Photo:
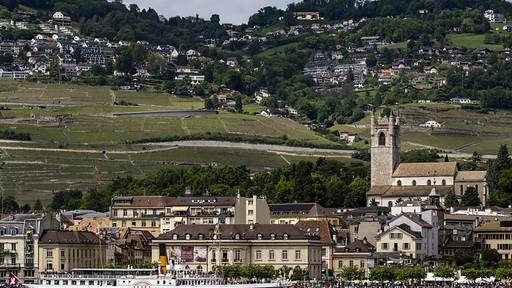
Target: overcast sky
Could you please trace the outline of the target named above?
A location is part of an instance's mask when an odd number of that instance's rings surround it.
[[[198,14],[203,18],[209,19],[212,13],[221,15],[221,23],[231,23],[236,24],[247,23],[248,17],[256,12],[261,8],[267,6],[275,6],[281,8],[285,8],[288,3],[295,2],[292,0],[124,0],[123,3],[128,4],[134,3],[138,5],[142,8],[152,7],[160,14],[167,17],[176,16],[194,16]]]

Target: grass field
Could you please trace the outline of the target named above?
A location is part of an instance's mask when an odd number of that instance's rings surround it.
[[[454,46],[461,47],[469,48],[471,49],[480,48],[503,49],[503,45],[486,44],[484,40],[485,40],[485,34],[478,34],[464,33],[462,34],[450,34],[449,37],[450,41],[452,42]]]
[[[113,112],[198,110],[204,107],[202,98],[179,98],[166,93],[119,91],[113,91],[108,87],[96,87],[62,84],[45,84],[9,81],[0,83],[0,105],[9,109],[0,111],[0,130],[9,129],[30,134],[33,141],[24,143],[2,142],[0,152],[0,190],[13,194],[22,202],[32,202],[36,199],[49,200],[55,191],[76,188],[84,190],[109,182],[115,177],[129,175],[140,176],[155,170],[164,165],[245,165],[254,170],[266,170],[302,160],[316,160],[318,155],[280,155],[272,152],[219,148],[178,148],[161,151],[144,151],[141,146],[129,145],[125,142],[146,138],[197,134],[212,132],[268,137],[283,137],[318,144],[332,144],[332,142],[307,129],[299,123],[283,118],[268,118],[251,114],[263,108],[257,105],[246,105],[246,115],[222,112],[216,115],[189,117],[146,116],[126,117],[113,117]],[[65,114],[67,121],[59,123],[54,119]],[[135,106],[120,106],[115,103],[125,102]],[[35,150],[39,148],[49,148],[57,150]],[[26,147],[33,150],[19,150]],[[122,151],[114,154],[108,151]],[[351,159],[339,158],[345,162]],[[330,155],[326,157],[340,157]]]

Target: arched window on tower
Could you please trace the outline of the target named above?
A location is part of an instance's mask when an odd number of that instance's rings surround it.
[[[427,186],[431,186],[432,185],[431,180],[428,180],[427,182]]]
[[[397,186],[402,186],[402,181],[400,180],[397,181]]]
[[[464,189],[463,185],[460,185],[460,194],[463,195],[464,193]]]
[[[412,186],[416,186],[416,180],[413,180],[412,182]]]
[[[388,207],[393,207],[393,202],[391,201],[388,202]]]
[[[446,186],[446,181],[444,178],[442,181],[442,185],[445,186]]]
[[[386,141],[385,137],[386,139],[384,132],[380,132],[379,137],[379,141],[378,139],[379,145],[380,146],[384,146],[386,145]]]

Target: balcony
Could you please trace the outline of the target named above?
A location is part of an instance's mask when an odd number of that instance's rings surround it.
[[[15,255],[17,254],[16,250],[12,250],[2,249],[4,250],[0,250],[0,255]]]
[[[1,264],[0,265],[0,270],[9,270],[20,269],[20,264],[16,263],[17,264],[7,263],[3,263]]]

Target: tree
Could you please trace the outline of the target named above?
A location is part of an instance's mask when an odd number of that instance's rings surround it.
[[[243,106],[242,99],[241,95],[237,95],[235,98],[235,111],[238,113],[242,113],[243,111]]]
[[[484,265],[487,267],[490,267],[487,265],[493,266],[500,261],[502,257],[501,256],[496,249],[486,249],[482,251],[481,256],[481,260],[484,261]]]
[[[502,171],[508,169],[510,169],[512,165],[511,166],[511,161],[507,146],[505,145],[501,145],[498,152],[496,162],[497,167],[498,171]]]
[[[166,61],[164,57],[159,54],[155,53],[151,53],[148,57],[148,65],[147,63],[149,73],[153,75],[161,75],[165,66],[166,66]]]
[[[437,277],[442,278],[444,283],[446,278],[453,278],[455,274],[453,268],[450,267],[446,265],[436,265],[438,266],[434,267],[434,276]]]
[[[356,267],[350,267],[347,266],[346,268],[345,266],[341,272],[341,275],[342,279],[346,281],[351,282],[358,280],[361,280],[363,276],[363,272]]]
[[[504,267],[506,268],[498,268],[496,271],[496,278],[510,282],[511,279],[512,281],[512,268],[510,268]]]
[[[476,260],[474,251],[470,250],[456,250],[454,258],[455,258],[455,262],[457,266],[463,266],[470,263],[474,263],[475,261]]]
[[[461,206],[477,206],[481,205],[480,199],[477,190],[473,187],[468,187],[462,197],[461,202]]]
[[[365,206],[366,202],[366,193],[368,189],[368,185],[367,181],[359,177],[357,177],[350,183],[349,187],[350,191],[346,198],[345,199],[345,207],[353,208],[358,207]]]
[[[396,269],[390,266],[385,266],[381,267],[377,267],[371,270],[370,271],[369,279],[372,281],[377,281],[382,282],[387,281],[392,282],[396,281],[397,277],[397,273],[398,273]]]
[[[423,268],[419,267],[406,267],[398,271],[398,280],[402,281],[403,282],[412,282],[414,283],[419,281],[425,278],[427,274],[425,270]]]
[[[292,272],[292,275],[290,280],[295,281],[303,281],[308,280],[309,276],[306,269],[299,268],[301,267],[299,266],[295,266]]]
[[[7,195],[9,196],[1,197],[0,196],[0,201],[2,205],[2,211],[0,211],[0,214],[7,213],[16,213],[19,211],[20,207],[15,198],[13,195]]]
[[[42,202],[38,199],[37,199],[34,204],[33,209],[34,212],[40,212],[44,211],[44,208]]]
[[[444,206],[448,208],[454,207],[458,207],[460,203],[459,202],[452,190],[450,190],[446,195],[444,199]]]

